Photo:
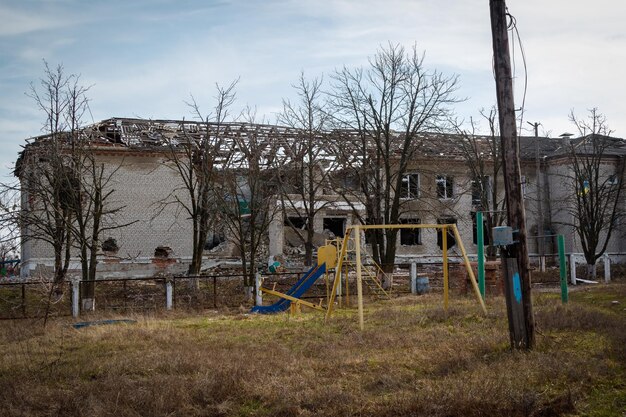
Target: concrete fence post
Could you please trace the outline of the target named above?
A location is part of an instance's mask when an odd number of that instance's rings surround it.
[[[168,280],[166,283],[166,310],[171,310],[173,305],[173,299],[172,282]]]
[[[604,267],[604,277],[605,283],[609,283],[611,280],[611,274],[610,270],[611,266],[610,258],[607,252],[603,255]]]
[[[570,277],[570,281],[572,285],[576,285],[576,261],[575,256],[572,252],[569,256]]]
[[[413,294],[417,294],[417,265],[414,261],[412,264],[411,262],[410,273],[411,293]]]
[[[77,317],[79,316],[80,312],[79,304],[80,298],[80,281],[78,280],[72,280],[71,282],[72,294],[72,317],[76,318]]]
[[[261,306],[263,305],[263,301],[261,289],[262,283],[262,278],[260,272],[257,272],[256,276],[255,277],[255,305],[257,306]]]

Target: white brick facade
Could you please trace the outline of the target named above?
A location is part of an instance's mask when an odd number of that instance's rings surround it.
[[[109,207],[122,207],[113,220],[118,225],[128,225],[103,233],[101,241],[113,237],[120,248],[114,256],[101,255],[98,267],[100,276],[149,276],[160,273],[183,273],[192,255],[192,220],[179,204],[162,204],[167,201],[172,202],[175,192],[185,202],[188,196],[178,173],[157,146],[125,146],[121,145],[97,147],[96,161],[105,165],[110,172],[115,171],[108,188],[114,191],[108,202]],[[466,249],[470,255],[476,254],[476,245],[472,243],[473,231],[472,212],[476,210],[471,195],[471,179],[466,163],[458,154],[448,156],[437,150],[436,154],[425,156],[410,163],[406,172],[419,175],[419,192],[417,197],[411,195],[403,201],[400,218],[405,219],[418,219],[421,224],[434,224],[443,218],[455,218]],[[564,225],[572,222],[571,215],[564,205],[571,197],[571,165],[566,157],[542,160],[540,179],[536,178],[535,160],[527,154],[522,162],[522,170],[530,253],[537,252],[537,240],[531,236],[543,233],[538,226],[537,184],[542,187],[542,213],[551,232],[566,235],[566,252],[581,252],[580,245],[571,226]],[[42,241],[28,240],[22,244],[22,275],[32,275],[43,265],[49,267],[53,264],[51,247]],[[422,229],[419,244],[402,246],[398,235],[397,256],[399,262],[414,257],[440,256],[435,230]],[[321,210],[315,220],[315,232],[323,232],[325,218],[344,218],[347,226],[356,223],[356,218],[345,203],[341,205],[339,196],[320,196],[320,202],[330,199],[338,203]],[[279,216],[269,228],[270,255],[284,254],[285,239],[283,219]],[[608,248],[608,252],[626,252],[626,244],[620,229],[613,237]],[[451,188],[445,190],[446,198],[439,198],[437,185],[437,176],[452,178]],[[171,248],[172,258],[166,263],[155,261],[156,247]],[[75,255],[70,269],[79,270],[80,266]],[[22,204],[28,201],[27,187],[25,183]],[[499,193],[504,197],[504,185],[499,178]],[[554,253],[557,249],[549,243],[545,252]],[[457,245],[451,249],[451,255],[460,253]]]

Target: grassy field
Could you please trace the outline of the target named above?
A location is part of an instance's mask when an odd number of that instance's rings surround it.
[[[136,324],[97,326],[75,330],[70,319],[56,318],[44,330],[40,321],[0,321],[0,416],[355,416],[624,416],[626,411],[626,284],[584,288],[572,293],[568,306],[562,306],[558,294],[534,294],[538,330],[536,350],[526,353],[510,351],[503,298],[488,299],[489,316],[483,316],[472,298],[454,298],[447,313],[441,307],[441,295],[400,298],[392,302],[367,304],[365,332],[358,331],[355,310],[341,310],[326,326],[320,313],[310,312],[291,319],[288,315],[264,316],[208,311],[200,316],[177,313],[149,317],[136,315]]]

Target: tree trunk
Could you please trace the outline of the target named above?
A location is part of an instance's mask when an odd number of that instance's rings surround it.
[[[589,263],[587,263],[586,268],[586,276],[588,279],[595,280],[597,277],[597,273],[595,261],[593,264]]]
[[[81,262],[82,274],[81,297],[81,311],[95,311],[95,266],[96,268],[93,252],[88,259],[87,247],[84,243],[81,246]]]
[[[55,254],[54,267],[54,283],[59,284],[63,282],[64,278],[63,274],[62,261],[62,249],[59,245],[55,245],[54,250]]]
[[[383,272],[381,279],[381,285],[383,289],[387,290],[391,288],[393,284],[393,278],[394,264],[392,263],[388,264],[386,263],[380,266]]]
[[[312,225],[312,221],[309,219],[311,226],[307,225],[307,236],[305,244],[305,266],[311,266],[313,262],[313,250],[314,246],[313,242],[314,236],[314,231]]]
[[[315,210],[315,205],[316,199],[314,195],[308,197],[311,199],[309,201],[310,209],[308,213],[306,226],[307,228],[307,240],[305,245],[306,253],[306,266],[310,266],[313,265],[313,256],[314,246],[315,228],[314,230],[315,212],[311,210]]]
[[[194,247],[192,255],[192,260],[189,266],[187,275],[191,277],[188,284],[191,290],[199,290],[199,279],[196,277],[199,275],[201,267],[201,254],[199,257],[199,252],[197,248],[198,241],[194,242]]]
[[[393,275],[395,259],[396,249],[396,244],[398,229],[386,229],[386,237],[387,245],[385,249],[385,253],[381,267],[384,273],[383,278],[381,284],[384,290],[390,289],[393,283]]]
[[[199,219],[193,218],[193,238],[192,259],[188,269],[188,276],[191,277],[188,283],[190,290],[199,290],[199,279],[195,277],[199,275],[201,268],[202,252],[203,246],[202,248],[198,247],[205,244],[200,241]]]

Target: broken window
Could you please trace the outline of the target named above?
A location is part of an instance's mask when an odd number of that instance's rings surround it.
[[[225,235],[222,233],[209,232],[204,247],[205,250],[210,250],[218,246],[222,243],[226,241]]]
[[[402,178],[400,189],[400,197],[407,199],[414,199],[419,197],[419,174],[415,173],[407,173]]]
[[[166,246],[159,246],[155,248],[154,257],[157,258],[168,258],[173,254],[173,250],[170,247]]]
[[[447,236],[447,248],[449,249],[455,246],[456,242],[453,231],[450,229],[448,229]],[[437,224],[457,224],[457,219],[450,217],[441,218],[437,219]],[[443,249],[443,241],[442,237],[443,237],[442,229],[437,229],[437,244],[439,248]]]
[[[410,246],[421,245],[421,233],[419,228],[412,229],[400,229],[400,241],[401,245]],[[420,224],[420,219],[414,218],[410,218],[406,219],[400,219],[400,224]]]
[[[483,196],[487,196],[490,188],[490,176],[482,176],[482,177],[474,179],[471,184],[472,186],[471,190],[472,192],[472,204],[478,206],[482,205]]]
[[[284,226],[287,226],[292,227],[296,229],[305,229],[306,225],[307,222],[305,218],[301,217],[286,217],[284,221]]]
[[[119,247],[117,242],[115,238],[109,237],[105,240],[104,240],[101,247],[103,251],[108,252],[114,253],[118,252],[119,248]]]
[[[477,227],[476,212],[470,212],[470,213],[472,220],[472,225],[473,223],[472,229],[473,243],[476,244],[478,243],[477,236]],[[486,219],[483,219],[483,242],[486,247],[490,244],[490,240],[489,231]]]
[[[437,175],[436,180],[437,190],[437,194],[438,198],[443,199],[449,199],[453,197],[453,177],[446,175]]]
[[[328,230],[332,232],[336,237],[344,237],[345,231],[346,218],[334,218],[328,217],[323,219],[323,226],[324,230]]]

